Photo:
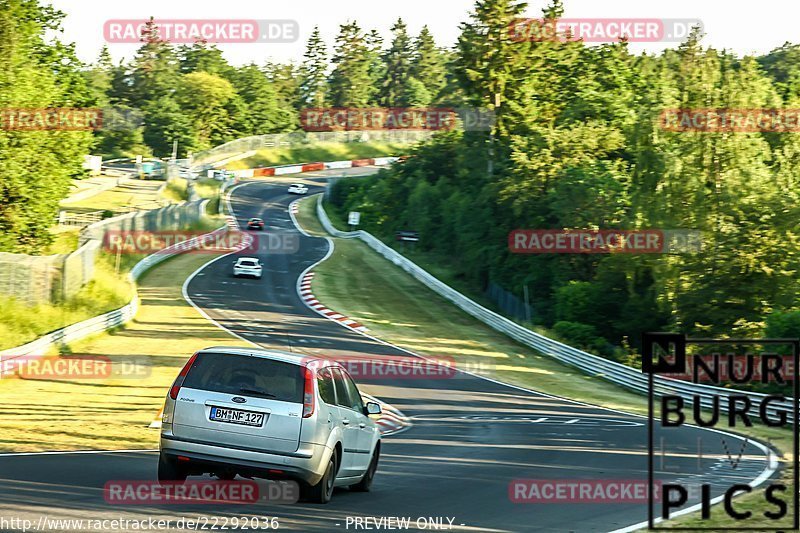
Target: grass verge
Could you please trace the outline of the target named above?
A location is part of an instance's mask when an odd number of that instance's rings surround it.
[[[516,342],[463,312],[357,240],[332,238],[336,248],[330,258],[316,267],[312,285],[314,296],[331,309],[344,314],[368,327],[372,335],[417,353],[433,357],[452,357],[460,367],[504,382],[587,403],[638,414],[647,414],[646,398],[612,384],[573,369]],[[738,432],[772,443],[782,454],[785,461],[791,461],[791,431],[758,425]],[[702,520],[693,515],[669,522],[676,527],[731,527],[737,525],[734,520],[721,516],[725,513],[720,505],[712,509],[712,521]],[[316,197],[309,197],[301,201],[297,218],[304,230],[316,235],[325,235],[315,213]],[[750,510],[760,515],[764,507],[763,491],[759,490],[736,499],[737,509]],[[790,472],[787,468],[784,472],[785,483],[790,486]],[[761,523],[748,525],[770,527],[769,519]]]
[[[68,254],[78,249],[80,227],[58,226],[54,226],[48,229],[54,238],[45,250],[40,255]]]
[[[231,162],[224,167],[228,170],[234,170],[308,162],[346,160],[401,155],[409,151],[409,145],[405,144],[382,142],[366,142],[362,143],[317,143],[305,146],[285,148],[275,148],[259,150],[254,156]]]
[[[183,299],[181,292],[182,281],[213,256],[186,254],[169,260],[146,273],[139,283],[140,308],[136,318],[125,326],[72,344],[68,350],[73,354],[107,357],[113,362],[127,362],[135,367],[135,377],[110,379],[78,379],[52,380],[11,378],[0,380],[0,391],[3,399],[0,410],[4,423],[0,443],[0,449],[11,451],[40,451],[55,450],[152,448],[157,447],[158,431],[147,428],[163,405],[164,395],[187,358],[196,350],[212,345],[241,345],[243,341],[238,340],[208,321]]]
[[[188,200],[187,185],[187,180],[182,178],[173,178],[168,181],[163,194],[167,198],[175,202],[181,202]],[[194,185],[195,191],[200,198],[206,198],[215,199],[219,197],[219,192],[222,182],[211,178],[203,178],[196,181]]]
[[[474,286],[455,274],[460,258],[449,256],[443,256],[427,252],[418,252],[413,243],[397,242],[382,239],[386,244],[417,264],[438,279],[485,307],[496,312],[500,312],[495,303],[479,291],[474,290]],[[350,229],[347,223],[348,212],[326,201],[324,207],[334,227],[342,231],[349,231]],[[515,320],[515,321],[540,333],[539,328],[530,323],[525,323]]]
[[[85,212],[109,210],[115,212],[122,212],[129,209],[155,209],[163,206],[166,201],[157,191],[163,185],[163,181],[130,179],[119,186],[102,192],[94,196],[74,202],[62,201],[60,206],[71,211]]]
[[[72,297],[63,302],[55,303],[47,303],[31,306],[7,296],[0,296],[0,350],[22,345],[50,332],[121,307],[129,303],[134,295],[134,289],[128,279],[127,275],[131,268],[145,256],[141,254],[120,254],[118,266],[115,254],[99,252],[95,260],[95,269],[93,278]],[[225,222],[222,216],[208,216],[197,222],[186,227],[185,231],[206,232],[218,228]],[[67,233],[70,237],[74,237],[77,244],[77,234]]]
[[[0,349],[11,348],[31,341],[47,333],[121,307],[129,303],[134,293],[133,287],[125,277],[115,272],[114,256],[100,253],[95,262],[95,271],[93,279],[79,290],[77,294],[64,302],[56,304],[46,303],[30,306],[13,298],[5,296],[0,297]],[[127,267],[139,259],[128,256],[125,259]]]

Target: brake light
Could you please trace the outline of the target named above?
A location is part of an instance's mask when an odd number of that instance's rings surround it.
[[[304,395],[303,412],[302,417],[307,418],[313,415],[315,407],[314,382],[314,373],[309,367],[304,367]]]
[[[195,361],[197,357],[198,353],[195,353],[187,362],[177,377],[175,381],[170,390],[169,396],[176,401],[181,387],[189,370]]]

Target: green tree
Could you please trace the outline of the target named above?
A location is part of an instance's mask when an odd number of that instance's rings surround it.
[[[386,66],[385,74],[380,92],[380,103],[387,107],[401,107],[408,106],[409,82],[411,78],[413,55],[412,43],[407,31],[407,27],[402,19],[398,18],[392,28],[393,39],[390,46],[383,55],[383,61]]]
[[[236,119],[240,129],[247,135],[259,135],[286,131],[293,128],[296,121],[296,112],[291,106],[280,98],[266,74],[254,64],[239,67],[232,76],[234,84],[238,94],[244,102],[245,109]]]
[[[333,67],[329,82],[329,97],[331,104],[335,107],[365,107],[369,105],[373,90],[370,74],[370,63],[368,53],[369,49],[363,32],[356,22],[349,22],[340,26],[340,31],[336,38],[332,61]]]
[[[143,45],[138,49],[133,61],[128,93],[124,96],[135,106],[146,110],[149,104],[163,97],[173,96],[180,75],[178,56],[169,42],[161,38],[157,24],[152,17],[146,22],[142,32],[142,39]]]
[[[178,48],[179,66],[180,72],[185,74],[195,72],[204,72],[217,75],[227,79],[232,77],[234,69],[223,56],[221,50],[215,45],[209,45],[205,40],[198,40],[191,45],[182,45]]]
[[[196,139],[196,147],[200,149],[206,149],[218,144],[231,140],[231,134],[234,124],[229,112],[228,105],[234,100],[237,95],[233,85],[225,79],[215,75],[204,72],[193,72],[182,76],[177,87],[176,100],[184,115],[191,118]]]
[[[300,70],[301,80],[299,86],[299,99],[301,107],[321,107],[325,105],[326,97],[328,64],[327,59],[327,48],[320,34],[319,27],[316,25],[307,43],[303,62]]]
[[[380,106],[380,91],[382,83],[386,76],[387,67],[383,60],[383,54],[382,50],[383,44],[383,39],[377,30],[373,29],[365,36],[366,52],[366,59],[368,64],[369,86],[369,105],[374,106]]]
[[[424,25],[414,43],[413,56],[410,74],[412,78],[420,82],[430,96],[429,103],[438,103],[444,95],[442,94],[447,83],[447,55],[437,47],[433,36],[428,27]],[[417,105],[411,103],[408,105]]]
[[[503,112],[506,92],[516,73],[530,67],[524,62],[527,44],[513,41],[508,30],[513,20],[520,17],[527,4],[517,0],[478,0],[468,22],[462,24],[457,46],[459,57],[456,74],[471,105],[492,109],[497,115],[497,133],[504,135],[508,127]]]
[[[298,99],[299,87],[299,67],[295,64],[291,62],[283,63],[271,62],[267,62],[264,68],[269,83],[274,87],[278,100],[280,109],[299,109],[302,107]],[[292,119],[292,124],[296,123],[296,119]]]
[[[71,178],[82,176],[82,157],[91,152],[94,141],[91,131],[35,131],[0,128],[0,251],[36,253],[47,245],[51,237],[48,230],[58,210],[58,202],[66,196]],[[74,46],[60,42],[62,13],[35,0],[1,0],[0,6],[0,109],[40,109],[58,107],[90,107],[96,104],[83,72],[84,67],[74,54]]]

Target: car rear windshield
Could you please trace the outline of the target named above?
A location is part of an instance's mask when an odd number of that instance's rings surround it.
[[[296,403],[303,403],[304,381],[303,368],[299,365],[258,357],[216,353],[200,353],[186,377],[183,386],[187,388]]]
[[[242,266],[255,266],[257,265],[257,261],[255,260],[240,260],[239,263]]]

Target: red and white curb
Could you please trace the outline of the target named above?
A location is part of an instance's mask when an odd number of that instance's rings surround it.
[[[294,203],[290,204],[290,209],[291,213],[296,214],[298,214],[299,210],[299,206],[297,202],[292,202]]]
[[[375,421],[378,426],[381,435],[385,436],[395,433],[412,426],[412,421],[396,408],[372,396],[362,392],[361,395],[367,401],[378,403],[381,407],[381,413]]]
[[[398,161],[400,157],[383,157],[363,159],[325,162],[318,162],[299,164],[286,165],[274,167],[267,167],[244,169],[233,171],[234,177],[239,178],[268,177],[336,169],[345,169],[358,167],[375,166],[387,166]]]
[[[314,273],[309,271],[303,278],[300,285],[300,295],[307,305],[324,316],[332,320],[340,323],[354,330],[362,332],[370,331],[365,326],[350,318],[328,308],[317,300],[313,294],[311,288],[311,283]]]
[[[160,429],[162,426],[162,420],[164,408],[164,406],[162,406],[160,410],[158,412],[155,419],[151,422],[148,428]]]
[[[233,229],[238,229],[239,227],[235,217],[230,215],[226,217],[226,224],[228,228]]]

